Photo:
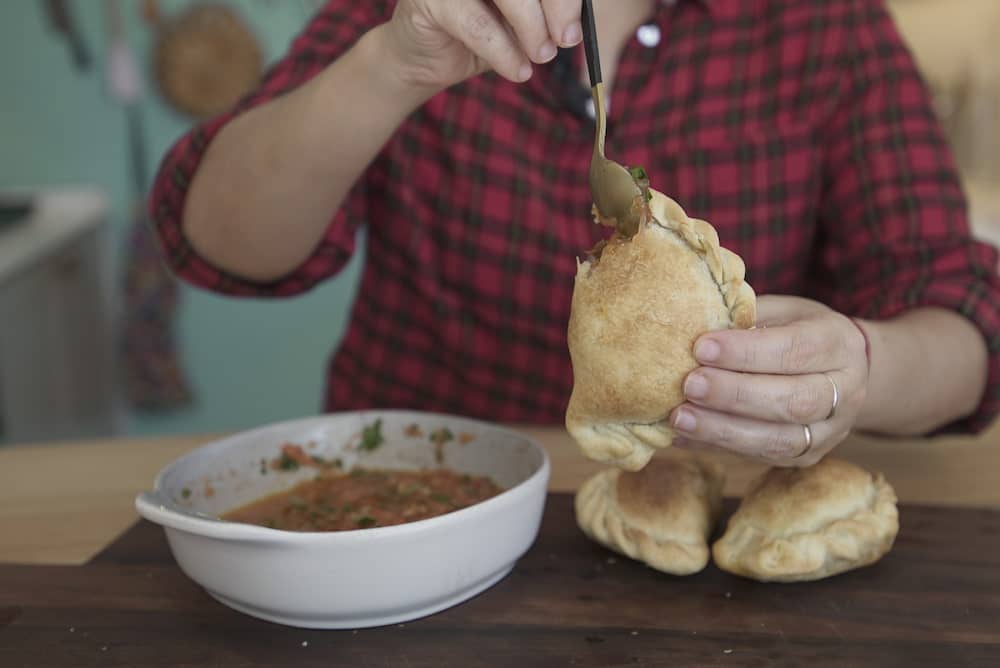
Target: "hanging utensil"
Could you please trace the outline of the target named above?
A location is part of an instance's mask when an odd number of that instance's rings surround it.
[[[157,19],[153,59],[155,82],[164,98],[173,108],[197,119],[209,118],[230,109],[242,98],[258,86],[264,71],[263,50],[249,25],[235,7],[217,2],[194,3],[180,14]]]
[[[176,280],[164,266],[156,237],[146,211],[146,191],[149,187],[148,156],[141,104],[144,93],[143,77],[137,56],[129,46],[122,17],[120,0],[105,0],[109,39],[106,77],[109,93],[121,106],[125,114],[133,193],[131,224],[128,235],[124,273],[123,310],[121,328],[123,380],[127,399],[134,410],[157,411],[180,408],[192,402],[192,392],[182,367],[175,336],[175,316],[180,295]]]
[[[92,59],[89,51],[71,11],[67,0],[45,0],[45,7],[51,27],[63,35],[69,45],[73,58],[74,63],[78,71],[85,71],[89,69]]]

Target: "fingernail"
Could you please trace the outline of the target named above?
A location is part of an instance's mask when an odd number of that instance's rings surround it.
[[[681,408],[676,411],[673,425],[677,430],[689,432],[693,431],[696,425],[696,420],[693,414],[688,410]]]
[[[721,354],[721,349],[718,343],[710,339],[699,341],[695,349],[695,356],[699,361],[706,362],[711,362],[717,360]]]
[[[706,397],[709,389],[707,380],[701,373],[694,373],[689,375],[684,384],[684,393],[688,398],[697,399],[702,399]]]
[[[538,60],[543,63],[549,61],[556,56],[557,48],[556,46],[552,41],[548,41],[538,50]]]
[[[575,22],[566,28],[563,34],[563,46],[573,46],[582,40],[582,26],[580,22]]]
[[[523,82],[528,80],[532,75],[533,69],[530,64],[525,64],[521,66],[518,72],[518,79]]]

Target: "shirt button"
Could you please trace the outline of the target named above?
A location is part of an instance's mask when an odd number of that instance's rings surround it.
[[[596,109],[593,97],[589,97],[585,103],[585,111],[588,117],[593,120],[596,120]],[[606,116],[611,116],[611,103],[610,99],[605,99],[605,112]]]
[[[658,46],[661,40],[661,31],[658,25],[652,24],[646,24],[638,28],[636,36],[640,44],[648,48],[652,48]]]

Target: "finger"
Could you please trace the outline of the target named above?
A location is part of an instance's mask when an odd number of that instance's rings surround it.
[[[733,452],[716,445],[684,438],[680,436],[676,436],[671,443],[671,447],[674,447],[691,452],[723,456],[733,456]]]
[[[570,47],[574,46],[582,41],[581,4],[580,0],[542,0],[541,5],[543,9],[550,34],[557,44],[563,47]]]
[[[480,0],[473,0],[469,2],[447,3],[435,18],[442,28],[464,44],[467,48],[484,61],[500,75],[509,80],[519,83],[530,78],[532,69],[530,61],[511,33],[506,28],[497,14]]]
[[[550,38],[548,27],[542,6],[538,0],[493,0],[495,4],[512,28],[525,54],[536,63],[546,63],[556,56],[557,50],[555,42]]]
[[[699,441],[691,440],[678,436],[676,436],[670,446],[698,455],[715,457],[717,459],[736,456],[733,451],[716,445]],[[739,460],[743,462],[749,461],[771,466],[776,465],[776,462],[757,456],[739,455]]]
[[[756,326],[761,328],[782,325],[825,311],[826,307],[812,300],[799,297],[784,295],[765,295],[758,297],[756,304]]]
[[[680,436],[718,446],[738,455],[756,458],[778,465],[803,465],[808,462],[814,462],[835,444],[831,437],[838,435],[839,427],[831,422],[823,422],[810,426],[812,438],[811,445],[807,444],[804,427],[800,425],[770,422],[723,413],[685,403],[671,414],[671,424]]]
[[[830,378],[822,374],[788,375],[750,374],[705,367],[701,367],[688,374],[683,387],[686,398],[691,402],[702,407],[766,421],[799,424],[810,424],[828,419],[834,403],[834,382],[837,382],[837,397],[838,409],[843,409],[844,399],[841,389],[847,385],[848,374],[830,371]]]
[[[818,318],[781,326],[746,330],[726,330],[709,333],[699,338],[694,348],[695,356],[703,365],[743,372],[781,374],[796,374],[815,373],[843,368],[849,365],[850,357],[844,329],[838,326],[834,318]]]

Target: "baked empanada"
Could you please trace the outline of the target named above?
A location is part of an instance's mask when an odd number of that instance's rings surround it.
[[[625,472],[619,469],[607,469],[590,478],[578,491],[575,500],[577,524],[587,536],[610,549],[643,562],[657,570],[677,575],[686,575],[698,572],[706,566],[710,555],[708,541],[717,521],[721,507],[724,473],[722,468],[710,460],[679,451],[668,451],[653,459],[640,472]]]
[[[689,218],[677,202],[649,188],[641,203],[642,213],[638,231],[629,238],[617,232],[606,244],[599,244],[599,256],[578,264],[568,330],[568,342],[575,381],[566,414],[566,427],[588,458],[632,471],[642,469],[656,449],[670,446],[674,435],[668,421],[669,413],[684,401],[682,386],[685,376],[697,366],[692,347],[698,336],[710,330],[753,327],[755,319],[755,294],[744,280],[745,266],[737,255],[721,247],[715,229],[705,221]]]
[[[898,531],[898,515],[895,492],[881,474],[874,475],[848,462],[827,457],[816,465],[806,468],[772,468],[755,481],[730,520],[724,534],[713,546],[713,557],[718,567],[731,573],[762,581],[786,582],[816,580],[875,563],[890,550]]]

